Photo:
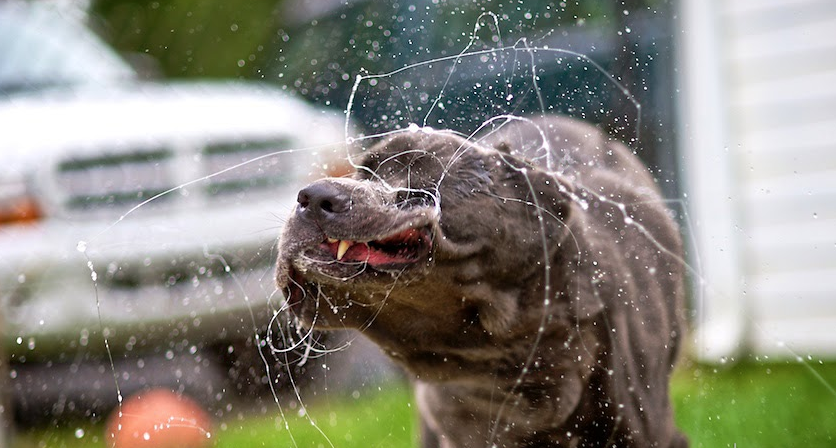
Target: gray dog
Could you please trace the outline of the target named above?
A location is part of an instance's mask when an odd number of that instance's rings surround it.
[[[353,177],[319,179],[299,192],[297,207],[289,219],[279,243],[277,282],[302,327],[320,329],[359,329],[413,375],[425,447],[685,447],[688,441],[675,427],[667,387],[682,335],[683,268],[679,232],[663,203],[651,175],[626,146],[610,140],[593,126],[565,118],[509,119],[478,140],[467,140],[447,131],[417,130],[398,133],[366,151]]]

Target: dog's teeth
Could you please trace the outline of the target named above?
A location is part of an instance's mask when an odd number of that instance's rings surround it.
[[[328,237],[327,240],[328,243],[335,243],[339,241],[338,239],[330,237]]]
[[[337,260],[341,260],[349,248],[352,244],[352,241],[342,240],[339,243],[337,251]]]

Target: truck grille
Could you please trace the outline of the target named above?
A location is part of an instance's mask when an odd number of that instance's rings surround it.
[[[270,155],[292,146],[288,139],[276,139],[268,141],[241,142],[211,145],[186,152],[169,149],[137,150],[68,158],[59,162],[55,171],[55,183],[59,206],[65,214],[91,217],[103,214],[119,214],[167,191],[205,176],[205,180],[189,186],[183,191],[177,191],[157,197],[142,208],[155,209],[185,205],[190,202],[204,204],[206,200],[244,194],[250,195],[272,190],[288,183],[292,177],[292,164],[286,154]]]
[[[272,154],[279,150],[290,148],[290,143],[285,140],[271,142],[227,144],[210,146],[204,149],[203,156],[205,171],[206,175],[215,174],[207,180],[205,191],[211,196],[230,194],[247,190],[273,188],[287,183],[290,179],[290,173],[285,162],[286,154]]]
[[[170,169],[173,152],[165,149],[151,150],[117,154],[108,154],[85,157],[76,157],[64,160],[58,164],[56,183],[59,189],[63,205],[69,212],[80,211],[90,211],[103,208],[118,209],[133,207],[145,200],[169,189],[176,185]],[[159,199],[165,201],[166,195]]]

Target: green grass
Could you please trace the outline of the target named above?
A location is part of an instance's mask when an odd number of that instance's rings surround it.
[[[717,368],[701,365],[687,365],[676,373],[672,388],[678,424],[690,438],[692,447],[836,447],[836,394],[832,388],[836,383],[836,363],[810,363],[806,364],[758,363],[741,363],[728,368]],[[365,391],[361,396],[310,401],[308,412],[315,425],[297,409],[285,409],[286,420],[274,413],[229,419],[219,422],[215,430],[216,448],[298,447],[303,448],[416,447],[415,411],[409,390],[403,386],[394,385],[381,391]],[[16,448],[88,448],[103,447],[101,426],[68,425],[61,428],[33,430],[18,434],[12,446]],[[76,433],[80,428],[85,434]]]
[[[311,400],[307,416],[298,406],[286,407],[283,419],[277,408],[264,415],[246,414],[217,422],[213,432],[216,448],[258,448],[262,447],[279,448],[291,447],[308,448],[352,447],[409,448],[417,446],[415,410],[411,400],[411,392],[405,385],[395,384],[379,391],[355,392],[353,396],[339,399]],[[103,426],[75,422],[56,428],[41,428],[18,433],[12,444],[12,448],[106,448],[102,436],[104,432]]]
[[[672,385],[677,424],[691,438],[691,447],[761,447],[836,447],[836,392],[832,389],[836,383],[836,363],[771,363],[767,364],[743,363],[724,369],[700,366],[683,369],[678,372]]]
[[[286,421],[276,416],[251,418],[226,424],[226,429],[218,432],[217,447],[238,448],[272,447],[327,448],[331,447],[348,448],[352,447],[409,448],[416,446],[415,424],[417,412],[411,401],[411,392],[404,386],[398,385],[386,390],[370,393],[367,397],[359,396],[355,399],[346,399],[331,403],[323,402],[311,404],[309,411],[310,419],[295,410],[285,410]]]

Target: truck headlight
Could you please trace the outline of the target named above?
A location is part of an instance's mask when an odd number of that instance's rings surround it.
[[[42,209],[37,199],[28,187],[24,179],[21,177],[4,178],[0,178],[0,225],[19,223],[28,223],[40,220],[43,215]]]

